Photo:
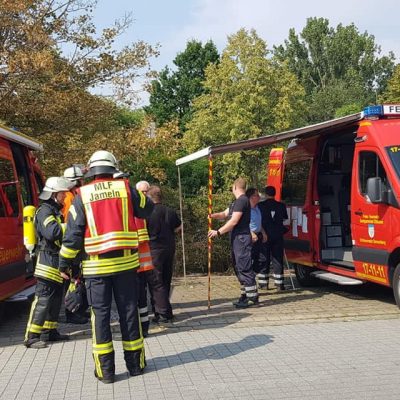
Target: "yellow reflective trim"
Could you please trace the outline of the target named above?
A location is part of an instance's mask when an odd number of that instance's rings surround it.
[[[40,334],[43,330],[43,327],[35,324],[31,324],[30,326],[29,324],[29,332],[36,333]]]
[[[84,204],[87,220],[88,225],[91,236],[97,236],[97,231],[95,223],[95,221],[92,209],[90,205],[91,204]]]
[[[69,213],[70,213],[74,221],[75,219],[76,221],[77,215],[77,213],[75,208],[74,205],[71,205],[69,209]]]
[[[44,329],[56,329],[58,325],[58,323],[53,321],[45,321],[44,325],[43,326]]]
[[[28,340],[29,327],[31,326],[33,314],[35,308],[38,301],[38,298],[35,294],[34,302],[33,300],[32,304],[28,320],[27,327],[25,335],[25,340]]]
[[[138,246],[138,241],[136,240],[129,240],[131,241],[123,240],[112,240],[114,241],[109,241],[101,244],[95,245],[85,245],[85,250],[88,254],[93,253],[97,253],[111,249],[116,250],[121,250],[127,247],[131,248],[132,249],[136,249]]]
[[[123,224],[123,228],[124,232],[129,232],[128,219],[128,199],[126,198],[122,198],[121,203],[122,201],[122,210]]]
[[[99,378],[101,378],[104,376],[103,375],[100,362],[99,355],[93,352],[93,356],[95,364],[96,373]],[[95,319],[95,315],[91,306],[91,318],[92,332],[92,336],[93,346],[96,345],[96,338]]]
[[[146,197],[139,189],[138,191],[140,199],[140,205],[139,203],[140,208],[144,208],[146,203]]]
[[[65,258],[75,258],[79,252],[81,250],[77,250],[69,248],[64,245],[62,245],[60,252],[60,256],[64,257]]]
[[[43,224],[45,228],[49,223],[53,221],[57,222],[55,217],[52,215],[48,217],[44,220]]]
[[[41,277],[49,279],[55,281],[59,283],[63,283],[63,279],[60,274],[58,270],[53,267],[44,265],[37,263],[35,268],[35,272],[34,275],[38,277]]]
[[[97,259],[92,260],[92,256],[90,256],[89,260],[84,260],[82,264],[89,267],[93,266],[112,265],[117,265],[126,263],[130,263],[138,261],[138,253],[133,253],[135,254],[132,254],[127,257],[123,257],[107,258],[101,259],[95,258]]]
[[[83,276],[103,275],[107,274],[111,274],[131,270],[139,267],[139,262],[138,262],[134,264],[125,264],[117,266],[109,266],[89,267],[85,267],[85,265],[83,265]]]
[[[113,231],[105,234],[100,235],[96,235],[88,238],[85,238],[85,245],[88,244],[95,244],[98,242],[107,241],[111,239],[117,238],[118,240],[119,238],[126,239],[137,239],[138,235],[137,232],[136,232],[135,232]]]
[[[113,342],[111,342],[113,341],[101,344],[93,344],[93,348],[100,349],[111,348],[109,347],[113,348]]]

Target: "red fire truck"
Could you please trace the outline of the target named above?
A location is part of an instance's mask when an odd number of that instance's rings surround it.
[[[30,138],[13,130],[0,125],[0,309],[4,305],[4,301],[17,301],[26,300],[34,291],[33,264],[25,249],[23,241],[23,208],[27,205],[38,206],[38,196],[43,186],[43,178],[36,160],[32,152],[42,150],[41,144]]]
[[[361,113],[282,134],[282,139],[293,138],[285,152],[281,149],[273,149],[269,163],[267,182],[281,188],[279,195],[287,206],[289,218],[287,223],[289,231],[285,236],[285,249],[288,260],[294,265],[298,281],[303,285],[313,285],[320,279],[331,281],[344,285],[355,285],[370,281],[393,288],[396,301],[400,308],[400,105],[382,105],[368,107]]]

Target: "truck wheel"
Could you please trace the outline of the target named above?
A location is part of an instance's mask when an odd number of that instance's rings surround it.
[[[318,282],[317,278],[313,277],[311,273],[316,270],[313,268],[307,267],[300,264],[294,264],[294,266],[296,277],[299,283],[303,286],[315,286],[319,283]]]
[[[392,283],[393,290],[396,303],[399,308],[400,308],[400,262],[395,269],[393,274]]]

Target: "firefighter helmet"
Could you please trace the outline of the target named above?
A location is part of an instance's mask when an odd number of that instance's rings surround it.
[[[74,185],[74,184],[65,178],[63,177],[51,177],[46,180],[46,181],[45,185],[39,197],[42,200],[47,200],[51,198],[52,193],[65,192],[69,191]]]
[[[113,176],[113,174],[117,172],[117,161],[114,155],[107,151],[101,150],[95,152],[90,158],[88,164],[88,171],[85,176],[85,177],[89,178],[98,175],[109,175]]]
[[[73,165],[73,166],[66,169],[65,170],[63,174],[64,178],[65,178],[72,182],[75,182],[84,178],[82,177],[84,176],[82,170],[79,166]]]

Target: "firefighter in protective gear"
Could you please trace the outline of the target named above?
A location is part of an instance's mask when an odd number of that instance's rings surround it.
[[[77,188],[82,187],[84,175],[81,167],[74,165],[64,170],[63,176],[67,179],[74,185],[69,192],[67,192],[62,211],[65,223],[66,221],[67,223],[69,210],[75,197]],[[82,307],[81,307],[73,312],[67,307],[65,309],[66,322],[74,324],[84,324],[88,323],[88,316],[86,315],[87,303],[86,301],[82,301]],[[71,276],[75,279],[80,279],[80,269],[81,257],[77,257],[74,261],[71,267]],[[66,285],[64,292],[67,292],[69,285]],[[87,293],[83,293],[85,298],[86,294]]]
[[[47,347],[45,342],[41,340],[41,335],[46,336],[47,341],[54,341],[67,340],[68,336],[60,334],[57,329],[58,319],[62,300],[63,290],[63,279],[58,270],[59,254],[64,228],[62,215],[60,211],[62,207],[66,192],[70,190],[72,184],[63,177],[52,177],[47,180],[44,188],[39,197],[43,202],[39,207],[34,218],[34,222],[38,239],[38,255],[34,274],[37,279],[36,291],[27,326],[24,344],[26,347],[39,348]]]
[[[104,383],[113,383],[115,374],[115,357],[110,326],[110,314],[113,294],[118,308],[125,362],[131,377],[143,373],[145,365],[144,343],[138,313],[137,270],[139,265],[138,250],[138,234],[134,217],[145,218],[150,214],[154,204],[142,194],[130,186],[126,179],[114,179],[113,176],[117,169],[117,163],[115,157],[107,151],[96,151],[88,162],[88,171],[85,178],[93,178],[92,182],[79,188],[69,212],[66,232],[61,248],[59,269],[64,277],[68,277],[66,272],[76,256],[83,250],[87,255],[82,264],[82,270],[86,285],[91,314],[93,341],[93,356],[95,364],[95,376]]]
[[[78,165],[74,165],[68,168],[64,171],[63,176],[73,184],[73,186],[69,192],[67,192],[62,211],[64,217],[64,221],[67,222],[68,215],[69,209],[76,194],[76,189],[81,186],[82,186],[83,182],[84,175],[82,170]]]

